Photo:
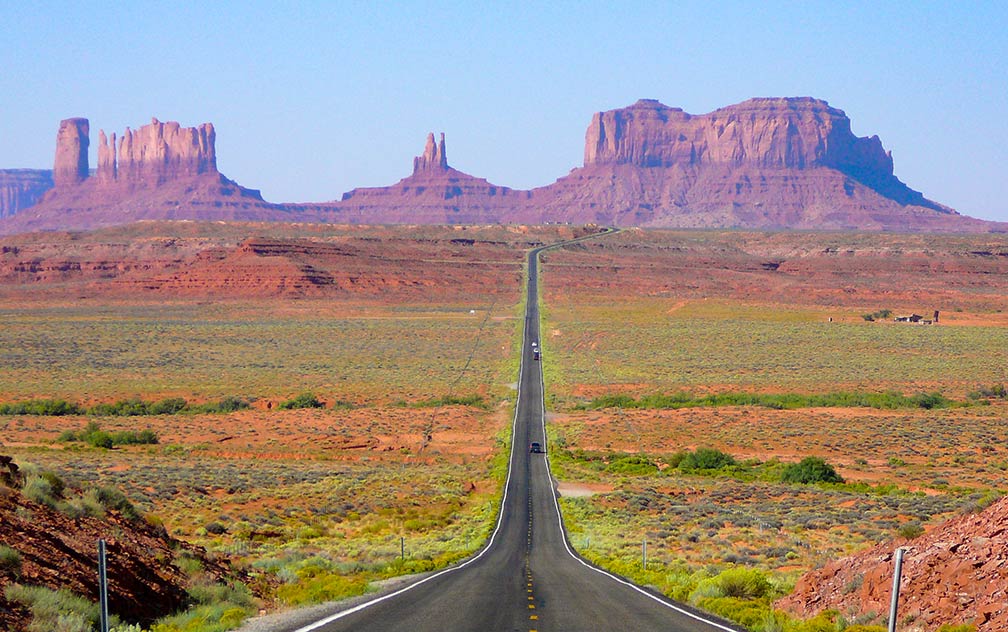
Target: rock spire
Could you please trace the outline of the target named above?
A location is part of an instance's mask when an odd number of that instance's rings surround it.
[[[435,144],[435,137],[433,133],[429,133],[427,139],[424,151],[422,155],[414,158],[414,173],[445,171],[449,168],[447,162],[445,144],[445,135],[442,131],[440,135],[440,141]]]
[[[88,178],[89,172],[88,154],[89,140],[89,121],[85,118],[70,118],[61,121],[57,136],[57,142],[53,178],[56,187],[62,187],[76,185]]]

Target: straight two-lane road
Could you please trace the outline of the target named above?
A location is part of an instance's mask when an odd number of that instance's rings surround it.
[[[547,455],[529,453],[529,442],[538,441],[545,445],[542,363],[533,358],[532,342],[540,340],[537,277],[539,249],[531,252],[528,259],[528,297],[510,465],[499,522],[487,546],[475,558],[430,576],[406,588],[300,628],[296,632],[353,630],[390,632],[497,631],[659,630],[673,632],[729,632],[738,628],[703,619],[676,604],[589,566],[572,553],[562,528],[553,484],[549,473]]]

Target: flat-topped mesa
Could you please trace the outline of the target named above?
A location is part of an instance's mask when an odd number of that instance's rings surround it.
[[[134,130],[127,128],[118,141],[114,133],[108,139],[102,129],[99,138],[99,154],[97,178],[101,183],[117,183],[155,185],[179,178],[217,172],[215,149],[215,131],[212,123],[205,123],[196,127],[183,127],[177,122],[162,122],[154,118],[151,123]]]
[[[54,183],[57,188],[76,185],[88,178],[89,172],[88,154],[89,140],[89,121],[85,118],[70,118],[61,121],[57,136],[56,150],[53,177]]]
[[[641,100],[629,107],[595,114],[586,134],[584,164],[629,164],[644,167],[698,166],[708,164],[790,168],[831,167],[857,177],[884,178],[893,176],[892,156],[885,151],[878,137],[860,138],[851,133],[850,121],[842,110],[830,107],[826,101],[805,97],[792,98],[755,98],[702,115],[691,115],[678,108],[671,108],[651,99]]]
[[[442,131],[440,135],[440,142],[435,144],[435,137],[433,133],[428,134],[424,151],[422,155],[414,158],[414,167],[413,174],[445,172],[449,169],[446,156],[445,141],[445,135]]]

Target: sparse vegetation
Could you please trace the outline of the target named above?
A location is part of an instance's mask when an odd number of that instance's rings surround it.
[[[96,604],[65,589],[55,590],[37,586],[27,586],[15,583],[7,586],[4,592],[5,598],[9,601],[21,604],[29,608],[33,619],[28,627],[29,632],[91,632],[99,624],[99,610]]]
[[[593,410],[612,408],[643,409],[677,409],[699,407],[758,406],[773,409],[792,409],[818,407],[863,407],[881,409],[920,408],[929,409],[950,407],[956,403],[939,393],[921,393],[909,396],[892,391],[882,393],[864,392],[840,392],[821,394],[777,393],[751,393],[731,392],[695,397],[687,393],[659,394],[645,395],[637,398],[624,394],[613,394],[596,397],[588,403],[579,405],[574,408]]]
[[[9,574],[16,577],[20,574],[22,563],[22,558],[20,552],[16,549],[5,544],[0,544],[0,574]]]
[[[59,400],[29,400],[0,405],[0,415],[23,415],[56,416],[85,415],[97,417],[168,415],[183,413],[225,413],[248,408],[248,402],[235,397],[227,397],[217,402],[192,405],[182,398],[168,398],[151,402],[147,402],[138,398],[99,404],[86,408],[76,403]]]

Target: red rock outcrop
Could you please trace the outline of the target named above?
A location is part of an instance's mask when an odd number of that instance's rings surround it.
[[[0,628],[13,632],[27,629],[32,617],[25,607],[6,601],[3,588],[15,582],[67,590],[94,601],[98,593],[96,544],[99,538],[107,541],[110,612],[127,621],[149,624],[155,619],[181,609],[189,600],[186,590],[188,577],[174,561],[184,554],[198,560],[211,578],[223,579],[231,573],[221,562],[211,560],[203,549],[171,538],[163,527],[153,526],[142,519],[129,520],[117,510],[108,510],[102,518],[88,516],[72,517],[48,506],[31,501],[19,491],[20,483],[8,474],[6,483],[0,485],[0,542],[17,549],[21,561],[18,569],[0,568]],[[4,469],[16,474],[9,459],[2,458]]]
[[[413,174],[388,187],[361,188],[345,193],[337,206],[323,211],[334,221],[362,223],[482,224],[487,223],[518,223],[528,220],[536,221],[540,216],[528,205],[531,193],[498,186],[450,167],[447,162],[444,134],[440,136],[440,142],[436,143],[432,132],[428,136],[423,154],[415,158]]]
[[[156,119],[135,131],[127,129],[121,138],[100,133],[98,170],[93,177],[88,177],[87,153],[89,124],[87,119],[69,119],[61,123],[56,152],[56,187],[47,193],[39,203],[0,222],[0,234],[44,230],[90,229],[148,219],[177,219],[294,221],[320,218],[317,214],[291,210],[264,202],[258,191],[242,187],[219,173],[216,166],[215,133],[210,122],[188,129],[175,122],[161,122]]]
[[[48,190],[53,187],[53,172],[49,170],[25,169],[12,169],[10,170],[0,170],[0,218],[8,217],[15,214],[20,210],[31,206],[38,202]]]
[[[133,186],[156,186],[165,182],[208,173],[217,173],[215,146],[215,131],[211,123],[205,123],[196,127],[182,127],[178,122],[162,122],[153,117],[151,124],[141,127],[134,132],[128,127],[116,143],[116,134],[111,134],[111,142],[106,136],[104,130],[100,130],[98,154],[99,162],[96,176],[100,182],[107,184],[115,183]]]
[[[643,99],[629,107],[595,114],[586,134],[584,165],[601,164],[633,164],[643,167],[662,167],[710,164],[719,164],[801,168],[822,166],[891,175],[894,170],[891,155],[884,150],[878,137],[858,138],[851,133],[849,120],[844,113],[821,100],[809,98],[756,98],[703,115],[691,115],[678,108],[668,107],[655,100]]]
[[[529,191],[513,190],[461,172],[448,165],[444,136],[428,135],[423,153],[414,159],[412,174],[392,186],[353,189],[334,202],[299,204],[268,204],[258,194],[223,177],[217,170],[212,124],[191,128],[157,121],[117,138],[100,133],[97,176],[86,179],[87,120],[70,118],[62,124],[57,159],[57,187],[29,212],[0,221],[0,234],[33,230],[86,229],[146,219],[178,219],[426,224],[559,223],[681,228],[720,228],[958,232],[1007,232],[1008,224],[965,217],[909,188],[894,175],[893,160],[877,136],[856,137],[844,112],[814,98],[757,98],[696,116],[647,99],[625,108],[595,114],[587,131],[583,165],[549,185]]]
[[[76,185],[88,178],[89,172],[88,150],[89,144],[89,121],[85,118],[69,118],[61,121],[57,136],[57,142],[53,177],[55,186],[59,188]]]
[[[906,630],[933,630],[944,624],[975,623],[979,632],[998,632],[1008,629],[1008,593],[1005,589],[1005,581],[1008,576],[1008,498],[1002,498],[981,513],[958,517],[911,541],[901,540],[883,544],[857,555],[834,562],[807,574],[798,582],[792,594],[778,602],[777,606],[801,616],[810,616],[827,609],[834,609],[848,615],[888,614],[891,592],[894,550],[898,545],[907,549],[904,559],[899,610],[899,620],[909,619],[915,623]]]

